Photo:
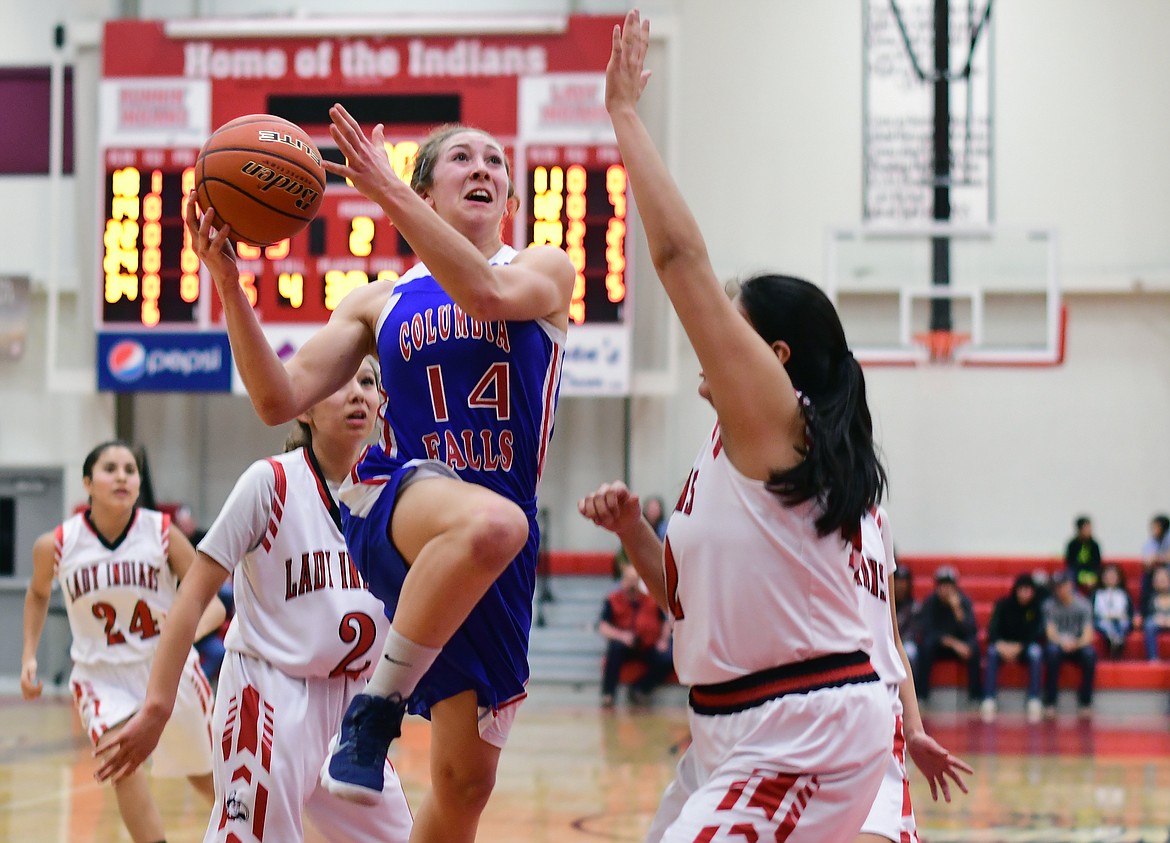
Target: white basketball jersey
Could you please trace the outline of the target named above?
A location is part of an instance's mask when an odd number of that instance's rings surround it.
[[[225,647],[268,662],[294,677],[368,676],[377,662],[389,624],[382,602],[371,594],[350,558],[340,527],[340,514],[322,473],[307,448],[255,462],[240,478],[199,548],[233,574],[235,613],[225,638]]]
[[[156,511],[137,508],[124,534],[110,544],[95,530],[84,512],[73,516],[55,528],[55,573],[63,592],[73,640],[70,653],[75,665],[127,664],[151,659],[156,651],[163,620],[173,604],[178,582],[168,563],[170,516]]]
[[[688,685],[718,683],[761,670],[825,655],[871,649],[871,637],[861,618],[852,574],[850,545],[838,534],[818,537],[814,524],[817,510],[814,501],[788,508],[760,481],[747,478],[731,465],[716,429],[699,454],[669,523],[664,558],[667,597],[674,617],[674,660],[680,681]]]
[[[897,686],[906,680],[905,667],[894,641],[888,591],[888,579],[897,567],[893,552],[892,539],[888,516],[880,506],[865,514],[861,522],[861,558],[859,564],[855,565],[853,574],[860,603],[861,613],[873,637],[874,645],[870,652],[872,665],[882,681],[889,685]]]

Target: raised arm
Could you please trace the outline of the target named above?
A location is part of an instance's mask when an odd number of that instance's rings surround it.
[[[33,575],[26,591],[23,621],[23,644],[20,682],[23,699],[34,699],[40,696],[43,690],[43,682],[37,678],[37,651],[50,604],[54,567],[54,554],[55,538],[52,532],[41,535],[35,542],[33,549]]]
[[[649,523],[642,515],[640,499],[619,481],[604,485],[578,502],[578,512],[599,526],[615,534],[621,542],[629,559],[641,577],[648,591],[660,608],[667,609],[667,602],[663,564],[663,546]]]
[[[545,318],[565,328],[576,270],[565,252],[552,246],[529,247],[508,266],[491,267],[483,250],[495,251],[499,241],[498,230],[485,231],[485,243],[475,243],[441,217],[434,209],[393,171],[385,151],[383,124],[376,125],[368,137],[344,107],[337,103],[330,110],[332,135],[347,163],[323,162],[328,171],[346,178],[365,196],[378,204],[448,294],[471,317],[483,320],[528,320]],[[504,189],[507,184],[492,184],[492,189]],[[499,169],[503,177],[502,157]]]
[[[215,211],[209,210],[200,220],[193,194],[188,198],[186,224],[191,233],[196,252],[212,276],[220,297],[234,361],[258,415],[267,425],[283,425],[340,387],[357,369],[364,355],[373,351],[372,326],[369,315],[388,294],[386,287],[371,284],[356,290],[344,298],[327,323],[285,365],[270,346],[253,309],[239,282],[239,272],[227,225],[216,228]]]
[[[729,300],[712,267],[702,233],[637,112],[636,105],[650,75],[643,67],[649,38],[649,23],[641,20],[637,11],[629,12],[623,27],[614,29],[611,55],[606,71],[606,103],[635,198],[654,266],[701,364],[720,421],[724,446],[736,467],[751,478],[764,479],[772,470],[789,468],[801,459],[792,446],[803,443],[803,427],[795,423],[799,414],[797,400],[776,348],[769,347]]]

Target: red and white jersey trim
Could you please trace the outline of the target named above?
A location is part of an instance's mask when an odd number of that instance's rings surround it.
[[[743,476],[732,464],[716,430],[701,449],[668,527],[669,555],[665,581],[678,584],[669,597],[676,620],[674,657],[679,680],[688,685],[716,684],[770,668],[831,654],[871,650],[872,638],[860,616],[851,567],[851,547],[840,535],[818,536],[814,523],[817,513],[815,502],[788,507],[760,481]]]
[[[889,685],[900,686],[906,679],[905,667],[894,640],[888,590],[889,578],[897,568],[893,553],[892,533],[888,515],[882,507],[875,507],[863,517],[860,526],[860,557],[854,566],[853,575],[862,616],[873,638],[874,645],[870,652],[872,664],[882,681]]]

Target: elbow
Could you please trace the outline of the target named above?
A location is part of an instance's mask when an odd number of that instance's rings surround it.
[[[665,241],[651,246],[650,253],[652,263],[658,275],[663,277],[671,273],[675,267],[691,267],[709,262],[706,250],[701,243],[697,244],[685,242],[668,236]]]
[[[283,402],[260,396],[253,396],[252,401],[255,412],[262,422],[268,426],[278,426],[291,420],[296,415],[290,412]]]
[[[506,314],[506,299],[497,285],[492,284],[478,287],[466,296],[462,296],[456,302],[466,315],[472,319],[483,322],[502,320],[508,318]]]

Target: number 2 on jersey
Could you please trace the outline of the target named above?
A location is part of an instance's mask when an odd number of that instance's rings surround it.
[[[343,617],[339,625],[338,634],[343,643],[353,645],[347,654],[329,673],[330,678],[345,675],[356,678],[371,666],[369,658],[360,664],[356,663],[362,659],[374,644],[377,633],[375,622],[368,614],[357,612],[350,612]]]

